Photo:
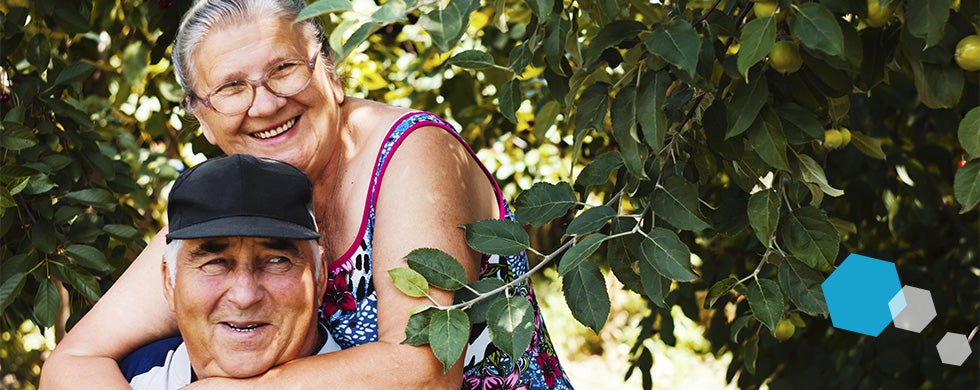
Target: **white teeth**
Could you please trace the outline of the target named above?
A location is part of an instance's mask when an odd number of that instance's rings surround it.
[[[288,121],[280,126],[274,129],[253,133],[252,136],[261,139],[267,139],[278,135],[284,132],[293,126],[296,121],[296,117]]]
[[[229,327],[238,332],[248,332],[253,330],[259,326],[258,324],[253,324],[242,327],[235,326],[235,325],[230,323],[226,323]]]

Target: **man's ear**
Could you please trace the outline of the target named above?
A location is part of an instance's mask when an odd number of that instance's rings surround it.
[[[172,312],[176,312],[174,300],[174,286],[172,285],[170,276],[166,262],[161,260],[161,272],[164,290],[164,296],[168,303],[169,310]],[[170,266],[176,267],[176,263]]]

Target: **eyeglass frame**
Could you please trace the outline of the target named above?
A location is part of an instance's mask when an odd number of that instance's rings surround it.
[[[186,99],[189,107],[193,100],[199,100],[207,107],[220,114],[227,115],[237,115],[247,111],[254,105],[255,93],[256,88],[261,86],[265,88],[274,95],[280,97],[288,97],[293,96],[305,90],[309,85],[312,80],[317,59],[322,51],[318,49],[309,60],[302,59],[301,61],[306,65],[310,73],[310,77],[306,81],[303,86],[296,91],[289,94],[280,94],[273,90],[268,86],[268,82],[270,75],[278,66],[296,60],[288,60],[277,63],[268,69],[260,79],[252,79],[244,78],[221,83],[206,94],[203,98],[194,93],[189,94]],[[244,81],[249,85],[252,94],[251,101],[245,108],[240,111],[232,113],[227,113],[220,111],[214,107],[210,100],[212,95],[219,89],[231,82],[237,81]],[[191,108],[190,111],[196,111]]]

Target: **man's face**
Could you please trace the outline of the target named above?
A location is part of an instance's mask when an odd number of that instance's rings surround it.
[[[185,341],[192,366],[199,378],[214,376],[248,377],[260,374],[275,366],[312,353],[318,338],[316,310],[322,295],[323,275],[315,275],[314,255],[309,241],[244,237],[225,237],[185,240],[177,255],[174,285],[164,269],[165,294],[171,310],[175,313],[180,331]]]

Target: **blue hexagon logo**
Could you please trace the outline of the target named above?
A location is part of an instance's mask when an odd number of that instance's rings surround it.
[[[901,289],[895,263],[855,254],[851,254],[844,261],[821,285],[832,321],[834,327],[876,337],[893,321],[892,310],[900,311],[905,307],[895,307],[896,303],[891,301]]]

